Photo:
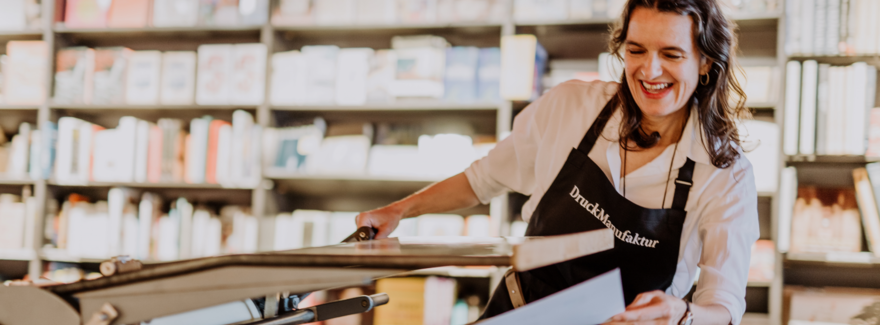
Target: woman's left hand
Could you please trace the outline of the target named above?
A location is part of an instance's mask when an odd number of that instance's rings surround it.
[[[630,305],[626,307],[626,311],[611,318],[607,324],[615,325],[622,324],[648,324],[677,325],[683,316],[687,308],[685,303],[682,299],[669,295],[662,291],[658,290],[639,294]]]

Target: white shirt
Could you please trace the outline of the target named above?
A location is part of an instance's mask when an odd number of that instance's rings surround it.
[[[693,299],[696,304],[716,304],[728,308],[734,325],[739,324],[745,311],[745,295],[752,244],[759,238],[756,188],[752,166],[742,153],[733,165],[724,169],[715,168],[704,146],[699,128],[695,128],[698,114],[692,112],[673,157],[674,145],[670,145],[654,160],[626,175],[626,198],[644,208],[660,208],[664,190],[668,191],[662,208],[670,208],[674,194],[674,180],[688,157],[695,161],[692,188],[685,208],[687,215],[684,223],[676,272],[667,293],[683,298],[691,289],[699,267],[701,271]],[[464,173],[481,202],[487,203],[494,197],[511,190],[531,196],[522,208],[522,218],[528,221],[542,197],[556,177],[572,148],[576,148],[599,113],[619,87],[618,83],[570,81],[555,87],[527,107],[515,118],[512,133],[485,157],[473,163]],[[617,109],[588,156],[603,170],[618,192],[622,193],[620,173],[621,164],[618,135],[621,112]],[[671,159],[673,163],[671,178],[666,182]]]

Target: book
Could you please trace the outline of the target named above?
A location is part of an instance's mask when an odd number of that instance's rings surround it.
[[[331,45],[320,45],[318,46],[303,46],[301,52],[305,57],[306,62],[308,62],[307,68],[306,99],[306,104],[332,104],[335,100],[336,66],[338,58],[339,47]]]
[[[807,288],[792,286],[785,286],[785,296],[790,297],[788,307],[789,313],[788,324],[795,325],[822,324],[846,324],[867,323],[876,318],[876,310],[880,296],[880,291],[874,289],[833,287],[817,288]]]
[[[223,105],[230,104],[232,85],[231,79],[234,68],[233,61],[233,45],[227,44],[210,44],[208,45],[200,45],[198,49],[198,62],[196,90],[196,103],[200,105]]]
[[[95,48],[94,94],[92,102],[87,104],[96,104],[100,105],[113,104],[121,104],[125,103],[125,89],[126,73],[129,59],[133,51],[127,48],[121,47],[110,47],[106,48]]]
[[[231,226],[232,232],[226,240],[222,253],[228,254],[241,253],[254,253],[257,249],[259,227],[257,218],[250,214],[250,210],[234,206],[227,206],[220,210],[221,220],[225,223],[224,227]]]
[[[357,1],[353,0],[313,0],[313,10],[315,24],[320,25],[349,25],[354,23],[356,12],[356,5]]]
[[[303,25],[310,25],[314,23],[313,9],[312,0],[279,0],[279,3],[273,11],[271,19],[273,25],[280,26]]]
[[[270,102],[274,105],[300,105],[306,103],[308,99],[308,78],[307,73],[309,64],[305,56],[299,51],[286,51],[272,54],[272,66],[271,77]]]
[[[153,0],[152,24],[156,27],[181,27],[196,26],[198,20],[199,0]]]
[[[235,44],[232,49],[232,68],[231,77],[229,81],[231,93],[230,100],[232,104],[245,105],[259,105],[263,103],[265,92],[267,49],[265,44],[254,43],[256,44]]]
[[[188,160],[186,167],[186,177],[185,181],[188,183],[205,183],[206,175],[207,157],[209,142],[209,130],[212,119],[209,115],[204,117],[191,120],[190,127],[190,144],[186,153]]]
[[[8,249],[12,250],[27,248],[25,238],[26,228],[27,208],[26,204],[22,202],[20,196],[9,194],[0,194],[0,226],[0,249]]]
[[[150,0],[117,0],[110,3],[106,25],[111,28],[142,28],[148,26],[150,14]]]
[[[470,215],[465,218],[465,228],[464,235],[471,237],[490,237],[491,229],[491,217],[488,215]]]
[[[830,98],[830,89],[831,91],[830,78],[831,66],[828,64],[820,64],[818,67],[818,74],[816,120],[816,146],[815,153],[821,155],[826,154],[827,150],[828,126],[828,116],[831,105]]]
[[[55,102],[66,104],[84,104],[92,102],[94,84],[95,50],[85,47],[73,47],[61,49],[56,55],[56,62],[55,85],[54,94],[53,98]]]
[[[237,110],[233,113],[232,126],[232,150],[230,153],[230,177],[231,183],[239,187],[248,188],[253,188],[260,182],[261,176],[260,152],[262,139],[260,126],[254,124],[253,116],[247,112],[242,110]]]
[[[367,136],[361,135],[330,136],[323,140],[319,149],[314,153],[308,156],[305,167],[308,174],[334,175],[364,175],[366,168],[368,155],[370,147],[370,140]]]
[[[393,24],[396,22],[397,14],[396,12],[397,0],[360,0],[356,2],[355,18],[354,16],[355,24],[368,25],[384,25]]]
[[[791,222],[791,252],[815,252],[819,253],[834,252],[859,252],[862,246],[861,223],[854,189],[803,187],[798,189],[798,197],[794,206]]]
[[[277,148],[272,153],[267,152],[264,163],[271,168],[275,168],[282,169],[289,172],[297,173],[305,171],[306,162],[309,156],[314,153],[320,148],[323,135],[323,131],[320,126],[315,124],[297,127],[269,129],[264,133],[264,140],[266,144],[265,148]]]
[[[872,108],[870,111],[868,121],[869,124],[868,129],[868,144],[865,155],[867,157],[876,157],[880,156],[880,108]]]
[[[24,30],[27,28],[26,9],[26,0],[0,0],[0,7],[4,8],[0,12],[0,30],[7,31]]]
[[[43,103],[47,97],[46,68],[49,49],[44,41],[9,41],[6,46],[6,59],[3,71],[3,102],[10,105],[38,105]]]
[[[178,51],[171,51],[162,53],[162,60],[160,92],[160,103],[164,105],[187,105],[195,103],[197,56],[196,52]]]
[[[156,125],[150,122],[142,120],[138,120],[136,124],[134,165],[133,178],[134,182],[141,183],[147,182],[148,176],[150,147],[149,146],[151,138],[150,132]]]
[[[425,280],[424,297],[424,315],[422,324],[427,325],[445,325],[450,324],[451,313],[455,302],[457,285],[455,279],[434,276],[430,276]]]
[[[157,125],[151,123],[149,126],[147,156],[147,182],[154,183],[158,183],[162,181],[163,147],[164,143],[163,136],[163,129]]]
[[[570,0],[568,4],[569,6],[569,14],[567,18],[574,20],[585,19],[589,19],[593,17],[593,0]]]
[[[64,23],[67,28],[102,28],[107,26],[107,15],[112,1],[88,0],[69,0],[64,2],[65,6],[64,15]]]
[[[547,53],[539,43],[534,35],[511,35],[501,37],[501,68],[500,89],[501,97],[508,100],[534,100],[542,93],[540,82],[547,58]]]
[[[233,186],[231,172],[233,139],[232,141],[233,132],[231,124],[224,124],[219,127],[217,145],[217,154],[215,178],[217,183],[227,187]]]
[[[185,134],[182,129],[182,120],[167,118],[162,118],[157,121],[158,126],[162,132],[162,145],[160,182],[172,182],[170,183],[182,182],[183,172],[183,154],[184,150],[183,146],[183,142]]]
[[[463,102],[469,102],[477,100],[477,75],[480,56],[480,50],[475,47],[451,47],[446,49],[446,65],[444,81],[444,99],[448,101]]]
[[[399,325],[420,324],[424,321],[425,301],[425,286],[426,278],[385,278],[376,281],[376,291],[386,293],[387,295],[397,297],[382,308],[375,309],[373,323],[376,324]]]
[[[266,25],[268,18],[270,4],[270,0],[249,0],[245,1],[239,1],[240,25],[257,26]]]
[[[125,100],[126,104],[135,105],[155,105],[159,103],[160,82],[162,63],[162,53],[158,51],[135,51],[130,56],[126,78],[125,87]]]
[[[231,127],[231,123],[221,120],[215,119],[210,121],[208,129],[208,136],[206,161],[205,172],[205,183],[218,184],[218,168],[222,163],[218,162],[221,149],[220,136],[221,130],[225,127]],[[226,155],[224,163],[228,165],[228,155]],[[228,143],[227,143],[223,147],[228,149]],[[223,179],[222,175],[219,179]]]
[[[785,100],[783,128],[784,132],[783,139],[783,152],[787,155],[794,155],[798,153],[798,140],[799,130],[798,128],[800,101],[801,96],[800,91],[801,87],[800,83],[801,77],[801,64],[797,61],[789,61],[786,66],[786,83]]]
[[[339,105],[362,105],[366,103],[367,99],[367,80],[370,69],[370,62],[375,51],[370,48],[346,48],[339,51],[337,56],[335,102]]]
[[[345,239],[356,231],[357,231],[356,217],[359,213],[355,212],[332,212],[329,218],[329,232],[327,244],[330,245],[340,243]]]
[[[419,167],[423,163],[423,158],[420,154],[418,146],[412,145],[373,145],[370,149],[367,167],[367,174],[377,176],[408,177],[424,177],[426,173],[424,169]]]
[[[91,172],[90,168],[92,153],[92,137],[94,132],[104,128],[73,117],[65,116],[58,119],[59,138],[57,150],[57,158],[54,175],[55,181],[64,184],[85,184],[89,181]]]
[[[500,48],[494,47],[490,48],[484,48],[480,49],[477,74],[478,83],[477,86],[477,101],[496,102],[500,100],[500,87],[501,65],[501,53]]]
[[[367,102],[391,102],[395,99],[391,92],[390,88],[396,77],[397,59],[395,50],[376,50],[370,61],[370,69],[366,81],[366,98]]]
[[[799,153],[804,154],[815,154],[816,122],[816,106],[817,94],[818,72],[818,63],[814,60],[808,60],[803,62],[803,68],[802,81],[800,118]]]
[[[445,72],[446,58],[446,49],[449,45],[442,37],[427,35],[417,36],[395,36],[392,40],[392,47],[395,51],[397,58],[397,69],[394,82],[390,86],[391,93],[396,97],[442,98],[444,94],[443,80]]]
[[[880,256],[880,212],[878,212],[877,198],[880,198],[876,192],[880,187],[875,187],[873,180],[880,186],[880,164],[876,163],[872,163],[863,168],[857,168],[853,170],[853,176],[859,209],[861,213],[863,226],[869,249],[876,256]],[[871,178],[872,173],[875,177]]]
[[[535,0],[514,0],[513,14],[514,20],[522,22],[525,21],[557,21],[569,19],[569,0],[553,0],[549,1]]]
[[[54,166],[57,140],[57,126],[54,122],[47,121],[39,131],[32,131],[31,141],[29,174],[32,180],[48,179]]]
[[[6,176],[14,179],[19,177],[19,179],[28,177],[28,172],[30,153],[30,138],[32,126],[28,123],[24,122],[19,125],[18,132],[12,139],[10,145],[10,155],[6,172]]]
[[[239,0],[201,0],[199,3],[199,8],[198,25],[229,26],[240,25],[239,6]]]
[[[155,258],[155,251],[152,245],[153,229],[158,220],[161,215],[161,203],[158,196],[149,192],[144,192],[142,195],[138,204],[138,225],[137,248],[137,252],[134,257],[141,260],[148,260]]]
[[[437,16],[437,0],[398,0],[396,12],[397,12],[397,21],[400,23],[419,24],[432,23],[436,22]]]

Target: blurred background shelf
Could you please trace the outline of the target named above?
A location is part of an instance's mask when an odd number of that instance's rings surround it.
[[[254,110],[259,105],[129,105],[125,104],[109,105],[94,105],[72,104],[50,104],[49,108],[53,109],[68,110],[91,111],[116,111],[139,110],[161,110],[165,111],[184,110],[232,110],[241,109]]]
[[[313,196],[344,195],[384,195],[399,196],[412,193],[442,179],[438,177],[401,177],[362,175],[299,175],[276,171],[265,171],[263,177],[275,181],[277,187],[283,191],[297,194]]]
[[[495,102],[479,103],[461,103],[438,101],[400,101],[391,103],[378,103],[362,105],[308,105],[280,106],[274,105],[270,107],[277,111],[411,111],[461,111],[484,110],[484,111],[497,110],[500,104]]]
[[[818,263],[835,265],[858,264],[880,266],[880,257],[876,257],[870,252],[845,253],[841,252],[835,253],[787,253],[785,256],[787,261],[793,262],[814,263]]]
[[[77,183],[67,183],[50,180],[48,184],[52,186],[63,187],[88,187],[92,188],[99,187],[128,187],[133,188],[156,189],[205,189],[218,190],[222,189],[235,190],[252,190],[251,188],[231,187],[225,187],[219,184],[199,183],[156,183],[124,182],[99,182]]]
[[[15,261],[29,261],[35,258],[37,255],[33,250],[25,249],[0,249],[0,260]]]

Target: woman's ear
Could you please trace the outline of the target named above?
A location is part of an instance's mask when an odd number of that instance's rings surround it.
[[[707,74],[710,70],[713,63],[713,60],[709,58],[704,55],[701,55],[700,64],[700,68],[699,75],[703,75]]]

